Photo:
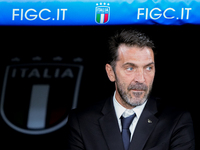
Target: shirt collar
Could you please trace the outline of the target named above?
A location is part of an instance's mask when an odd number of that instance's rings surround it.
[[[115,92],[113,96],[113,102],[117,118],[119,119],[126,109],[125,107],[124,107],[120,104],[119,103],[116,99],[115,97],[116,91]],[[136,107],[135,106],[132,110],[136,113],[136,117],[139,118],[146,104],[147,100],[141,105]]]

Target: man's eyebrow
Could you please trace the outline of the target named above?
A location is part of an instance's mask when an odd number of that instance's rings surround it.
[[[126,66],[133,66],[137,67],[137,65],[133,63],[128,62],[122,65],[123,67]]]
[[[122,65],[123,67],[126,66],[135,66],[135,67],[139,66],[133,63],[128,62]],[[148,63],[146,66],[145,64],[145,68],[147,66],[149,66],[156,63],[153,62]]]
[[[156,63],[152,62],[144,66],[149,66],[153,64],[154,65]]]

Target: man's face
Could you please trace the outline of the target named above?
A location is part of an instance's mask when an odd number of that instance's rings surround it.
[[[113,69],[110,73],[114,76],[108,78],[112,81],[115,81],[116,93],[116,98],[118,102],[122,105],[127,108],[132,108],[139,105],[143,104],[146,100],[151,90],[155,74],[155,67],[153,50],[151,48],[145,47],[141,48],[134,46],[127,46],[123,44],[119,46],[118,53],[118,60],[116,61],[115,72]],[[109,70],[107,70],[108,76],[109,76]],[[108,65],[107,63],[107,67],[112,67]]]

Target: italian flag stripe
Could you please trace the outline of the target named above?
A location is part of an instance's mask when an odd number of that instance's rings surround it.
[[[97,22],[100,23],[100,14],[97,14],[96,19]]]
[[[101,18],[100,23],[104,23],[104,14],[101,14]]]
[[[104,23],[108,21],[108,14],[105,14],[105,16]]]

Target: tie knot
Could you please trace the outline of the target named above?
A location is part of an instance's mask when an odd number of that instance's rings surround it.
[[[125,119],[126,118],[134,114],[135,112],[131,109],[126,109],[122,115]]]
[[[121,118],[122,128],[124,129],[128,129],[131,123],[132,122],[134,117],[135,117],[135,113],[125,118],[122,114]]]

